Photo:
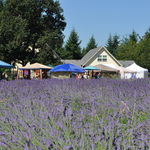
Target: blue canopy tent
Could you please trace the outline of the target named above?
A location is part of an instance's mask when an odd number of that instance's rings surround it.
[[[10,79],[10,77],[11,71],[7,69],[13,68],[13,66],[5,62],[0,60],[0,80],[3,79],[8,79],[8,76],[9,76]],[[8,74],[9,74],[9,75],[8,75]]]
[[[86,71],[84,69],[78,66],[71,64],[61,64],[63,65],[59,65],[50,70],[49,73],[54,72],[70,72],[79,73],[83,73]]]
[[[96,67],[92,66],[83,67],[85,68],[83,69],[88,71],[88,75],[89,75],[89,71],[93,71],[91,73],[91,79],[94,75],[94,70],[98,70],[97,71],[99,70],[100,72],[100,69]]]
[[[13,66],[5,62],[0,60],[0,68],[13,68]]]

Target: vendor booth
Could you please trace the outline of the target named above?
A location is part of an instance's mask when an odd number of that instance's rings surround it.
[[[118,68],[120,72],[120,78],[123,79],[127,79],[126,76],[126,74],[130,74],[135,75],[137,72],[133,70],[122,67],[118,67]]]
[[[125,75],[127,79],[134,78],[144,78],[148,77],[148,69],[143,68],[135,63],[133,63],[133,64],[127,67],[127,69],[128,69],[132,70],[136,72],[135,74],[131,73],[126,73]]]
[[[115,78],[119,76],[119,70],[115,68],[102,64],[97,64],[99,65],[94,66],[100,69],[101,75],[102,77],[106,77]],[[97,70],[96,69],[96,71],[97,71]]]
[[[122,79],[126,79],[126,74],[132,74],[133,75],[134,74],[135,76],[136,73],[137,72],[131,69],[126,68],[121,66],[116,66],[112,64],[104,64],[107,66],[118,70],[120,74],[120,78]]]
[[[106,65],[100,64],[96,65],[95,67],[100,69],[102,73],[103,72],[118,72],[119,70]]]
[[[71,77],[73,73],[83,73],[86,71],[84,69],[78,66],[71,64],[61,64],[63,65],[59,65],[50,70],[49,73],[51,74],[51,78],[59,78],[63,79],[66,78],[70,78]]]
[[[10,69],[13,68],[13,65],[12,65],[0,60],[0,80],[3,79],[8,79],[8,76],[10,79],[10,77],[13,78],[13,73],[12,73]],[[11,76],[12,76],[12,77],[11,77]]]
[[[19,68],[18,73],[18,78],[31,79],[41,79],[49,77],[47,76],[47,72],[51,69],[53,68],[42,64],[36,63],[33,64],[27,64],[26,66],[22,67]]]
[[[94,71],[98,71],[99,73],[100,70],[101,69],[93,66],[87,66],[82,69],[86,70],[86,72],[84,76],[85,79],[94,78],[100,78],[99,74],[95,73],[94,72]]]
[[[5,62],[0,60],[0,68],[13,68],[13,66]]]

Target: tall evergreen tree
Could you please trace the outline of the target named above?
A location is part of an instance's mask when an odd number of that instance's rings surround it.
[[[139,38],[137,33],[134,31],[129,35],[129,40],[133,42],[133,43],[137,43],[138,42],[138,38]]]
[[[80,42],[79,37],[76,31],[75,30],[74,28],[71,32],[69,37],[64,47],[64,58],[67,59],[80,59],[81,57],[81,46],[80,48],[81,40]]]
[[[118,59],[127,60],[136,60],[137,55],[136,52],[137,54],[138,44],[138,35],[134,30],[128,37],[123,40],[122,41],[122,42],[117,49],[117,54],[116,54]]]
[[[150,70],[150,28],[145,34],[138,44],[138,48],[136,54],[137,55],[136,58],[136,62],[143,67],[144,67]]]
[[[92,49],[96,48],[97,46],[96,41],[94,37],[95,36],[91,36],[91,38],[90,38],[88,43],[87,44],[86,49],[85,47],[82,51],[82,54],[83,56],[87,53]]]
[[[3,2],[4,1],[0,0],[0,11],[2,11],[3,7]]]
[[[16,0],[2,0],[3,4],[4,4],[4,8],[0,14],[0,39],[5,39],[0,44],[0,51],[4,53],[3,54],[4,58],[9,60],[9,62],[14,60],[15,61],[20,60],[24,63],[25,63],[30,60],[30,61],[34,61],[37,56],[39,57],[43,54],[37,55],[37,50],[41,53],[46,53],[47,49],[44,49],[45,42],[46,43],[51,46],[51,49],[56,50],[62,47],[63,40],[64,38],[63,31],[66,25],[65,21],[64,20],[63,11],[58,1],[50,0],[24,0],[20,1]],[[11,57],[15,52],[15,57],[14,55],[12,59]],[[50,61],[50,57],[48,58],[49,57],[45,58]],[[41,58],[38,59],[41,60]]]
[[[108,49],[111,54],[115,56],[116,54],[117,49],[119,45],[119,36],[117,35],[112,36],[110,35],[107,42],[106,47]]]
[[[150,37],[150,27],[145,33],[144,37],[142,38],[145,39],[149,39]]]

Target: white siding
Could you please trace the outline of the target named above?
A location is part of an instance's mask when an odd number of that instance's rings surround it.
[[[92,58],[89,63],[88,64],[88,65],[93,66],[100,64],[112,64],[116,66],[119,66],[117,62],[105,51],[102,52],[98,54],[94,57],[93,56],[93,60]],[[106,55],[107,57],[107,61],[106,62],[98,61],[98,56],[101,55]]]

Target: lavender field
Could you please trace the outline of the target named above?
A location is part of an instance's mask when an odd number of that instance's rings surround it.
[[[98,79],[88,80],[72,80],[68,79],[64,80],[48,79],[50,80],[27,80],[5,81],[0,81],[0,150],[149,150],[150,148],[150,79],[126,80]]]

